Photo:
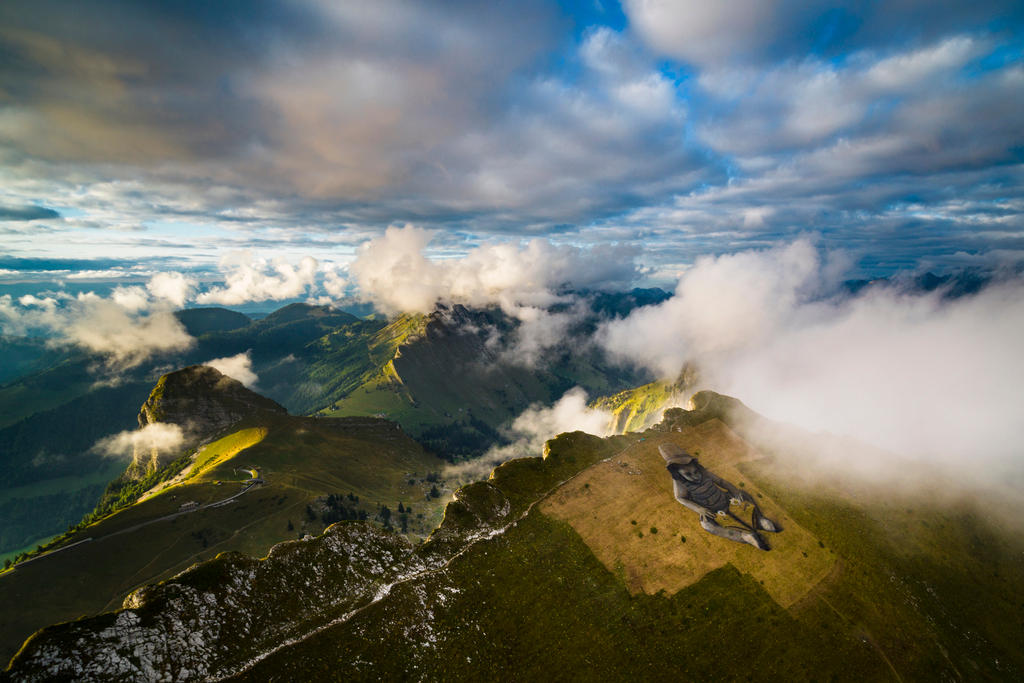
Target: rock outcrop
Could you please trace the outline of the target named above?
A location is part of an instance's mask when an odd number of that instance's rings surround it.
[[[248,389],[238,381],[209,366],[196,365],[184,368],[161,377],[140,410],[138,420],[140,430],[156,423],[178,425],[185,438],[183,447],[188,448],[211,438],[244,419],[265,414],[287,414],[286,410],[277,403]],[[154,448],[147,452],[140,452],[137,447],[129,471],[136,478],[159,467],[163,455]]]
[[[190,433],[201,435],[212,435],[254,414],[267,413],[287,414],[286,410],[277,403],[250,390],[236,380],[209,366],[198,365],[185,368],[162,376],[139,411],[138,422],[141,429],[156,422],[177,424]]]

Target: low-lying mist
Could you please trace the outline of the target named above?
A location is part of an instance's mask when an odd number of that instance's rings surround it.
[[[625,319],[608,322],[599,333],[601,343],[624,361],[641,363],[670,378],[689,360],[700,368],[701,386],[739,398],[761,415],[811,430],[846,435],[908,458],[961,469],[969,477],[995,480],[1020,469],[1024,447],[1024,361],[1019,350],[1024,334],[1024,284],[1018,279],[1000,281],[971,296],[947,298],[941,290],[928,293],[904,291],[894,286],[870,286],[856,295],[824,295],[834,291],[843,272],[805,240],[772,249],[699,260],[681,279],[672,298],[659,305],[639,309]],[[871,458],[871,450],[854,457]]]
[[[523,412],[504,431],[510,443],[492,448],[481,457],[468,462],[450,466],[445,469],[444,477],[464,482],[485,479],[493,469],[502,463],[513,459],[541,455],[545,442],[559,433],[581,431],[602,436],[610,435],[611,413],[588,407],[586,391],[577,387],[567,392],[551,406],[534,405]]]

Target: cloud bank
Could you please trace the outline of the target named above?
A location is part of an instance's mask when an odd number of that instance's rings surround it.
[[[172,8],[99,0],[69,22],[65,2],[12,0],[0,5],[1,81],[13,94],[0,123],[0,233],[14,258],[37,257],[40,243],[58,258],[189,259],[210,267],[220,252],[246,247],[271,249],[291,262],[336,246],[348,249],[404,221],[447,230],[445,250],[469,251],[487,239],[519,236],[652,245],[646,265],[677,273],[699,254],[745,250],[811,229],[862,252],[863,267],[879,276],[921,261],[951,265],[1024,254],[1023,129],[1018,123],[1023,84],[1020,4],[1001,0],[848,4],[788,1],[561,3],[526,0],[513,4],[385,0],[357,10],[318,0],[261,0],[250,7],[182,1]],[[223,303],[262,291],[255,282],[209,295],[208,303]]]
[[[118,287],[107,299],[90,292],[73,295],[62,292],[52,296],[41,297],[26,295],[16,300],[9,295],[0,296],[0,319],[4,335],[44,334],[53,344],[69,344],[104,357],[109,368],[123,368],[132,367],[157,354],[184,350],[194,345],[194,340],[168,308],[166,301],[152,301],[142,287]],[[167,278],[155,279],[159,292]],[[166,276],[173,280],[176,274]]]
[[[636,262],[641,250],[629,245],[601,245],[589,248],[557,245],[546,239],[533,239],[526,243],[498,243],[481,245],[460,258],[432,259],[426,254],[432,233],[407,224],[403,228],[389,227],[383,236],[363,244],[348,271],[361,296],[384,313],[428,313],[439,303],[455,303],[479,307],[496,306],[520,323],[512,346],[504,351],[506,359],[533,366],[547,349],[563,341],[568,328],[586,312],[569,289],[625,289],[640,276]],[[564,305],[558,312],[550,309],[556,304]]]
[[[252,252],[232,252],[221,259],[221,271],[226,272],[225,285],[212,288],[196,296],[196,303],[203,304],[237,305],[248,302],[275,301],[303,296],[313,286],[319,262],[313,257],[303,257],[297,266],[280,259],[271,260],[256,257]]]
[[[438,302],[483,306],[497,305],[510,314],[522,307],[539,308],[565,300],[556,291],[567,287],[613,289],[626,287],[639,276],[635,261],[640,251],[634,246],[603,245],[587,249],[565,245],[556,245],[545,239],[534,239],[524,244],[488,244],[473,249],[460,258],[430,259],[427,252],[432,232],[410,225],[399,228],[389,227],[383,236],[363,244],[348,270],[363,296],[387,313],[431,311]]]
[[[942,464],[990,470],[1022,465],[1020,444],[1024,442],[1024,408],[1019,389],[1024,381],[1024,362],[1018,348],[1024,331],[1024,284],[1018,278],[990,286],[975,295],[952,299],[943,297],[942,292],[910,293],[893,286],[868,287],[856,296],[821,296],[834,289],[840,271],[806,239],[771,249],[701,259],[680,280],[673,297],[662,304],[640,309],[625,319],[605,323],[598,336],[602,344],[618,357],[645,365],[665,378],[673,378],[688,360],[700,368],[702,387],[735,396],[763,415],[808,429],[852,436],[900,454]]]

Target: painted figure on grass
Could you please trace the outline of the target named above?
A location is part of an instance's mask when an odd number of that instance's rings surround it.
[[[733,541],[749,544],[762,550],[770,550],[769,546],[759,532],[778,532],[782,529],[777,523],[763,515],[759,507],[750,495],[701,466],[696,458],[674,444],[668,443],[659,446],[659,452],[665,460],[673,481],[674,495],[676,500],[699,515],[701,525],[707,532]],[[752,517],[749,524],[732,511],[733,505],[744,511],[749,507],[753,506]],[[731,525],[722,525],[716,518],[737,523],[739,527]]]

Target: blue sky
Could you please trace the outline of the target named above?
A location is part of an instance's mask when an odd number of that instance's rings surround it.
[[[1021,5],[1011,2],[663,2],[655,0],[514,3],[290,0],[240,2],[13,2],[0,7],[0,280],[73,278],[144,279],[156,271],[190,271],[216,281],[220,259],[239,251],[296,264],[306,255],[343,270],[360,245],[406,223],[436,232],[428,248],[436,257],[456,257],[486,243],[544,238],[562,246],[618,245],[636,256],[643,283],[670,282],[699,256],[762,248],[808,236],[824,249],[844,250],[862,275],[885,275],[904,268],[988,267],[1019,263],[1024,255],[1024,68]]]

